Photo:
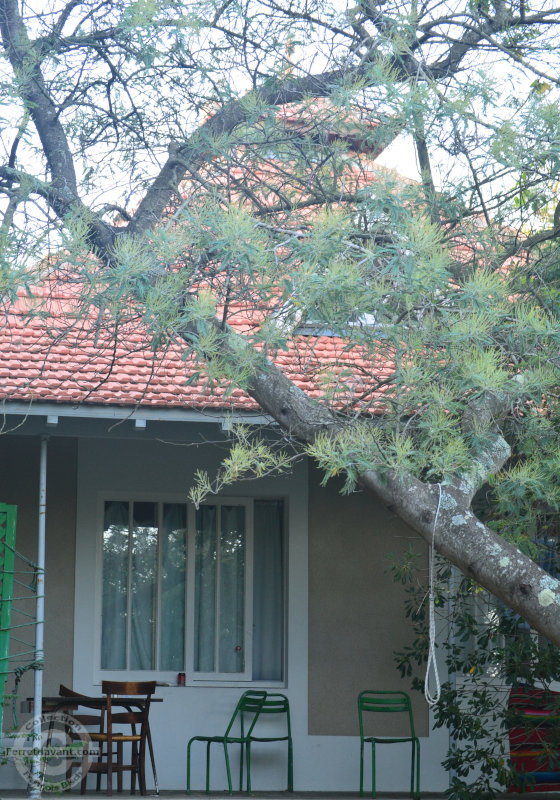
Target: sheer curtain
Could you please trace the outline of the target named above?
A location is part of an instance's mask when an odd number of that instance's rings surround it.
[[[219,610],[219,634],[218,638],[219,658],[219,673],[236,673],[243,672],[245,667],[245,616],[244,612],[245,598],[245,508],[241,506],[221,506]]]
[[[163,504],[161,532],[158,527],[158,504],[154,502],[136,502],[132,504],[132,528],[129,515],[131,505],[127,502],[111,501],[105,503],[103,546],[103,607],[101,669],[168,670],[184,670],[185,632],[185,616],[186,508],[184,504]],[[160,602],[159,615],[159,664],[156,663],[156,607],[158,588]],[[130,619],[130,635],[127,654],[127,623]],[[158,557],[161,561],[161,568],[158,575]],[[129,555],[132,572],[129,577]],[[158,556],[158,546],[162,553]]]
[[[105,503],[104,514],[103,553],[102,637],[101,658],[101,668],[106,669],[126,669],[126,636],[128,593],[129,516],[129,502],[112,501]]]
[[[283,501],[258,500],[254,506],[254,576],[253,597],[254,601],[253,614],[253,680],[282,681],[283,645],[284,566],[283,527]]]
[[[213,672],[215,667],[214,654],[215,648],[216,611],[217,561],[217,510],[215,506],[203,505],[196,511],[195,570],[194,670],[198,672]]]
[[[196,516],[195,606],[194,657],[194,670],[198,672],[236,673],[244,671],[245,664],[244,651],[245,637],[244,624],[246,536],[245,531],[245,510],[243,506],[225,505],[221,506],[205,505],[198,509]]]
[[[185,667],[185,614],[186,564],[186,509],[184,504],[164,504],[161,537],[161,597],[160,620],[160,669],[165,670],[182,671]]]
[[[133,507],[131,598],[130,661],[129,667],[134,670],[155,669],[155,609],[158,548],[158,533],[157,504],[148,502],[134,502]]]

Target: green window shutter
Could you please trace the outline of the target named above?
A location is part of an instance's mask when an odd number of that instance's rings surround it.
[[[9,671],[10,628],[13,596],[16,523],[16,506],[0,503],[0,736],[1,738],[4,704],[5,686]]]

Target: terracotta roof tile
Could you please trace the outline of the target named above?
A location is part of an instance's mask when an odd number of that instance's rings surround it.
[[[106,331],[96,335],[94,320],[84,320],[72,328],[71,299],[60,292],[50,304],[50,318],[26,316],[24,294],[0,325],[0,400],[117,405],[130,407],[258,410],[256,403],[239,388],[226,394],[224,387],[208,387],[203,377],[190,383],[194,371],[192,362],[182,360],[180,347],[172,344],[156,357],[150,347],[150,337],[136,327],[132,330],[120,329],[117,344]],[[330,391],[339,407],[349,402],[355,394],[361,395],[374,381],[390,376],[393,366],[390,360],[382,360],[374,365],[357,348],[347,349],[340,338],[329,336],[302,336],[288,344],[287,350],[278,352],[275,362],[300,388],[317,398],[322,398]],[[242,328],[254,328],[258,321],[243,315]],[[366,395],[364,409],[372,409],[372,396]],[[36,296],[48,297],[43,291]]]

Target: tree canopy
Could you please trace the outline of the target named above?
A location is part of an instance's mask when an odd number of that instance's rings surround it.
[[[59,282],[79,288],[79,305],[113,334],[126,322],[144,326],[156,352],[177,344],[211,384],[239,386],[281,427],[285,441],[316,458],[326,477],[343,472],[349,492],[357,487],[377,495],[429,543],[556,643],[560,645],[560,584],[538,565],[538,542],[560,506],[558,427],[558,271],[560,132],[558,52],[560,9],[548,2],[372,0],[327,3],[322,0],[197,0],[0,1],[0,137],[0,296],[7,311],[18,287]],[[286,469],[289,459],[242,430],[219,481],[225,482],[246,470]],[[282,372],[280,355],[295,346],[313,375],[308,393]],[[321,336],[338,337],[338,364],[323,370],[313,348]],[[399,176],[409,145],[419,167],[418,181]],[[377,155],[397,146],[392,168],[378,166]]]

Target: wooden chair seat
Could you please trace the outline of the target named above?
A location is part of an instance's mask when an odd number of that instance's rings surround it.
[[[113,742],[134,742],[132,741],[141,742],[141,735],[127,734],[113,733],[111,738]],[[94,741],[107,741],[107,733],[90,733],[90,738]]]

